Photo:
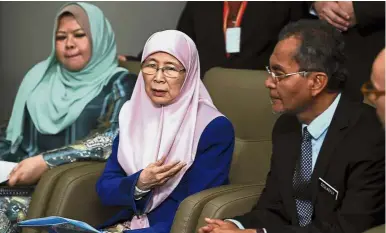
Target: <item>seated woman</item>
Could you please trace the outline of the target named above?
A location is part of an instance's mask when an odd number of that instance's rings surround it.
[[[110,232],[124,231],[129,229],[134,230],[129,232],[149,232],[166,233],[170,232],[172,222],[179,204],[188,196],[206,189],[227,184],[231,160],[234,147],[234,131],[231,122],[216,109],[208,93],[200,79],[200,69],[198,53],[195,44],[188,36],[181,32],[172,30],[155,33],[151,36],[145,45],[142,61],[142,67],[131,100],[123,105],[119,118],[120,131],[118,137],[114,140],[112,153],[108,160],[104,171],[97,184],[97,191],[103,204],[111,206],[124,206],[125,210],[120,212],[101,227]]]
[[[26,75],[18,91],[7,130],[0,133],[0,160],[20,162],[10,175],[9,184],[34,184],[47,169],[67,163],[83,160],[100,160],[105,161],[111,152],[112,141],[118,133],[118,114],[121,107],[130,97],[136,81],[136,75],[129,74],[127,70],[118,67],[115,38],[112,28],[100,9],[93,5],[86,3],[73,3],[63,6],[57,16],[54,31],[53,50],[48,59],[34,66]],[[24,218],[28,208],[30,197],[0,197],[0,233],[9,233],[16,232],[14,226],[16,222]]]

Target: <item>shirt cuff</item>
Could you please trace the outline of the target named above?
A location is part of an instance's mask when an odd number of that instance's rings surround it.
[[[233,223],[240,229],[244,230],[245,229],[243,225],[238,221],[233,219],[226,219],[223,221],[228,221]]]
[[[239,229],[243,230],[245,229],[243,225],[238,221],[233,219],[226,219],[223,221],[228,221],[234,223]],[[267,233],[266,229],[264,228],[260,229],[265,233]]]
[[[152,190],[142,190],[140,189],[136,186],[135,185],[134,198],[135,200],[139,200],[149,192]]]
[[[318,16],[318,15],[315,10],[313,5],[312,3],[309,9],[309,14],[313,15],[314,16]]]

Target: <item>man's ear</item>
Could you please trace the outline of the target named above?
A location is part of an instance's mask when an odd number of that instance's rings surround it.
[[[318,94],[321,92],[327,87],[328,83],[328,78],[326,74],[322,72],[313,72],[309,78],[311,82],[310,87],[313,96],[319,95]]]

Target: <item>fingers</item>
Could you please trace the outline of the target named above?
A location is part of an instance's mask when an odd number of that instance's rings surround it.
[[[198,232],[199,233],[210,233],[213,229],[214,228],[210,225],[206,225],[208,226],[201,227]]]
[[[180,162],[181,161],[176,161],[174,162],[160,166],[160,167],[155,168],[155,172],[157,173],[161,173],[166,172],[170,170],[174,167],[178,165]]]
[[[166,160],[167,156],[165,155],[163,156],[162,157],[162,158],[156,161],[155,164],[155,165],[159,166],[163,165]]]
[[[162,173],[158,173],[155,175],[155,179],[156,179],[155,185],[164,185],[168,180],[179,172],[186,164],[184,163],[177,162],[175,163],[162,166],[167,168],[171,167],[171,168]],[[172,167],[170,166],[174,166]]]
[[[226,222],[222,220],[218,219],[215,219],[205,218],[205,221],[209,224],[214,224],[220,226],[226,224]]]
[[[8,181],[8,185],[11,186],[11,187],[16,185],[19,181],[21,177],[21,172],[17,171],[13,172],[15,173],[11,173],[11,174]]]
[[[336,12],[340,12],[342,11],[338,5],[334,8],[332,8],[326,12],[327,17],[331,20],[331,24],[332,24],[336,27],[341,30],[347,30],[348,24],[349,26],[349,21],[344,18],[346,17],[342,17]]]
[[[350,18],[349,14],[341,8],[339,4],[338,3],[333,5],[332,4],[331,10],[340,18],[341,24],[347,23],[346,24],[349,22]]]
[[[178,163],[173,166],[173,167],[166,171],[162,173],[158,174],[158,175],[160,179],[169,178],[173,176],[179,172],[182,168],[186,166],[186,165],[187,164],[183,163],[178,162]]]
[[[155,186],[159,186],[164,184],[173,176],[177,173],[184,167],[187,165],[178,161],[172,163],[159,166],[156,165],[159,164],[164,163],[164,162],[166,158],[165,156],[159,160],[145,168],[141,173],[137,183],[137,186],[142,189],[149,189]]]
[[[341,31],[346,31],[347,29],[347,27],[338,23],[337,23],[328,16],[326,14],[322,14],[321,17],[321,19],[323,19],[336,28]]]
[[[345,31],[348,29],[349,23],[349,15],[336,3],[329,3],[327,6],[326,4],[319,13],[320,18],[325,20],[332,25],[340,30]]]

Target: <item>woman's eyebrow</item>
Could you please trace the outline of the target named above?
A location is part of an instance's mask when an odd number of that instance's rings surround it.
[[[154,58],[148,58],[143,62],[148,62],[152,61],[156,62],[158,61]]]
[[[164,64],[168,64],[169,66],[169,64],[173,65],[177,67],[179,66],[179,64],[174,62],[169,61]]]
[[[79,31],[83,31],[83,29],[81,28],[80,28],[73,30],[72,33],[79,32]],[[65,31],[59,30],[55,33],[67,33]]]

